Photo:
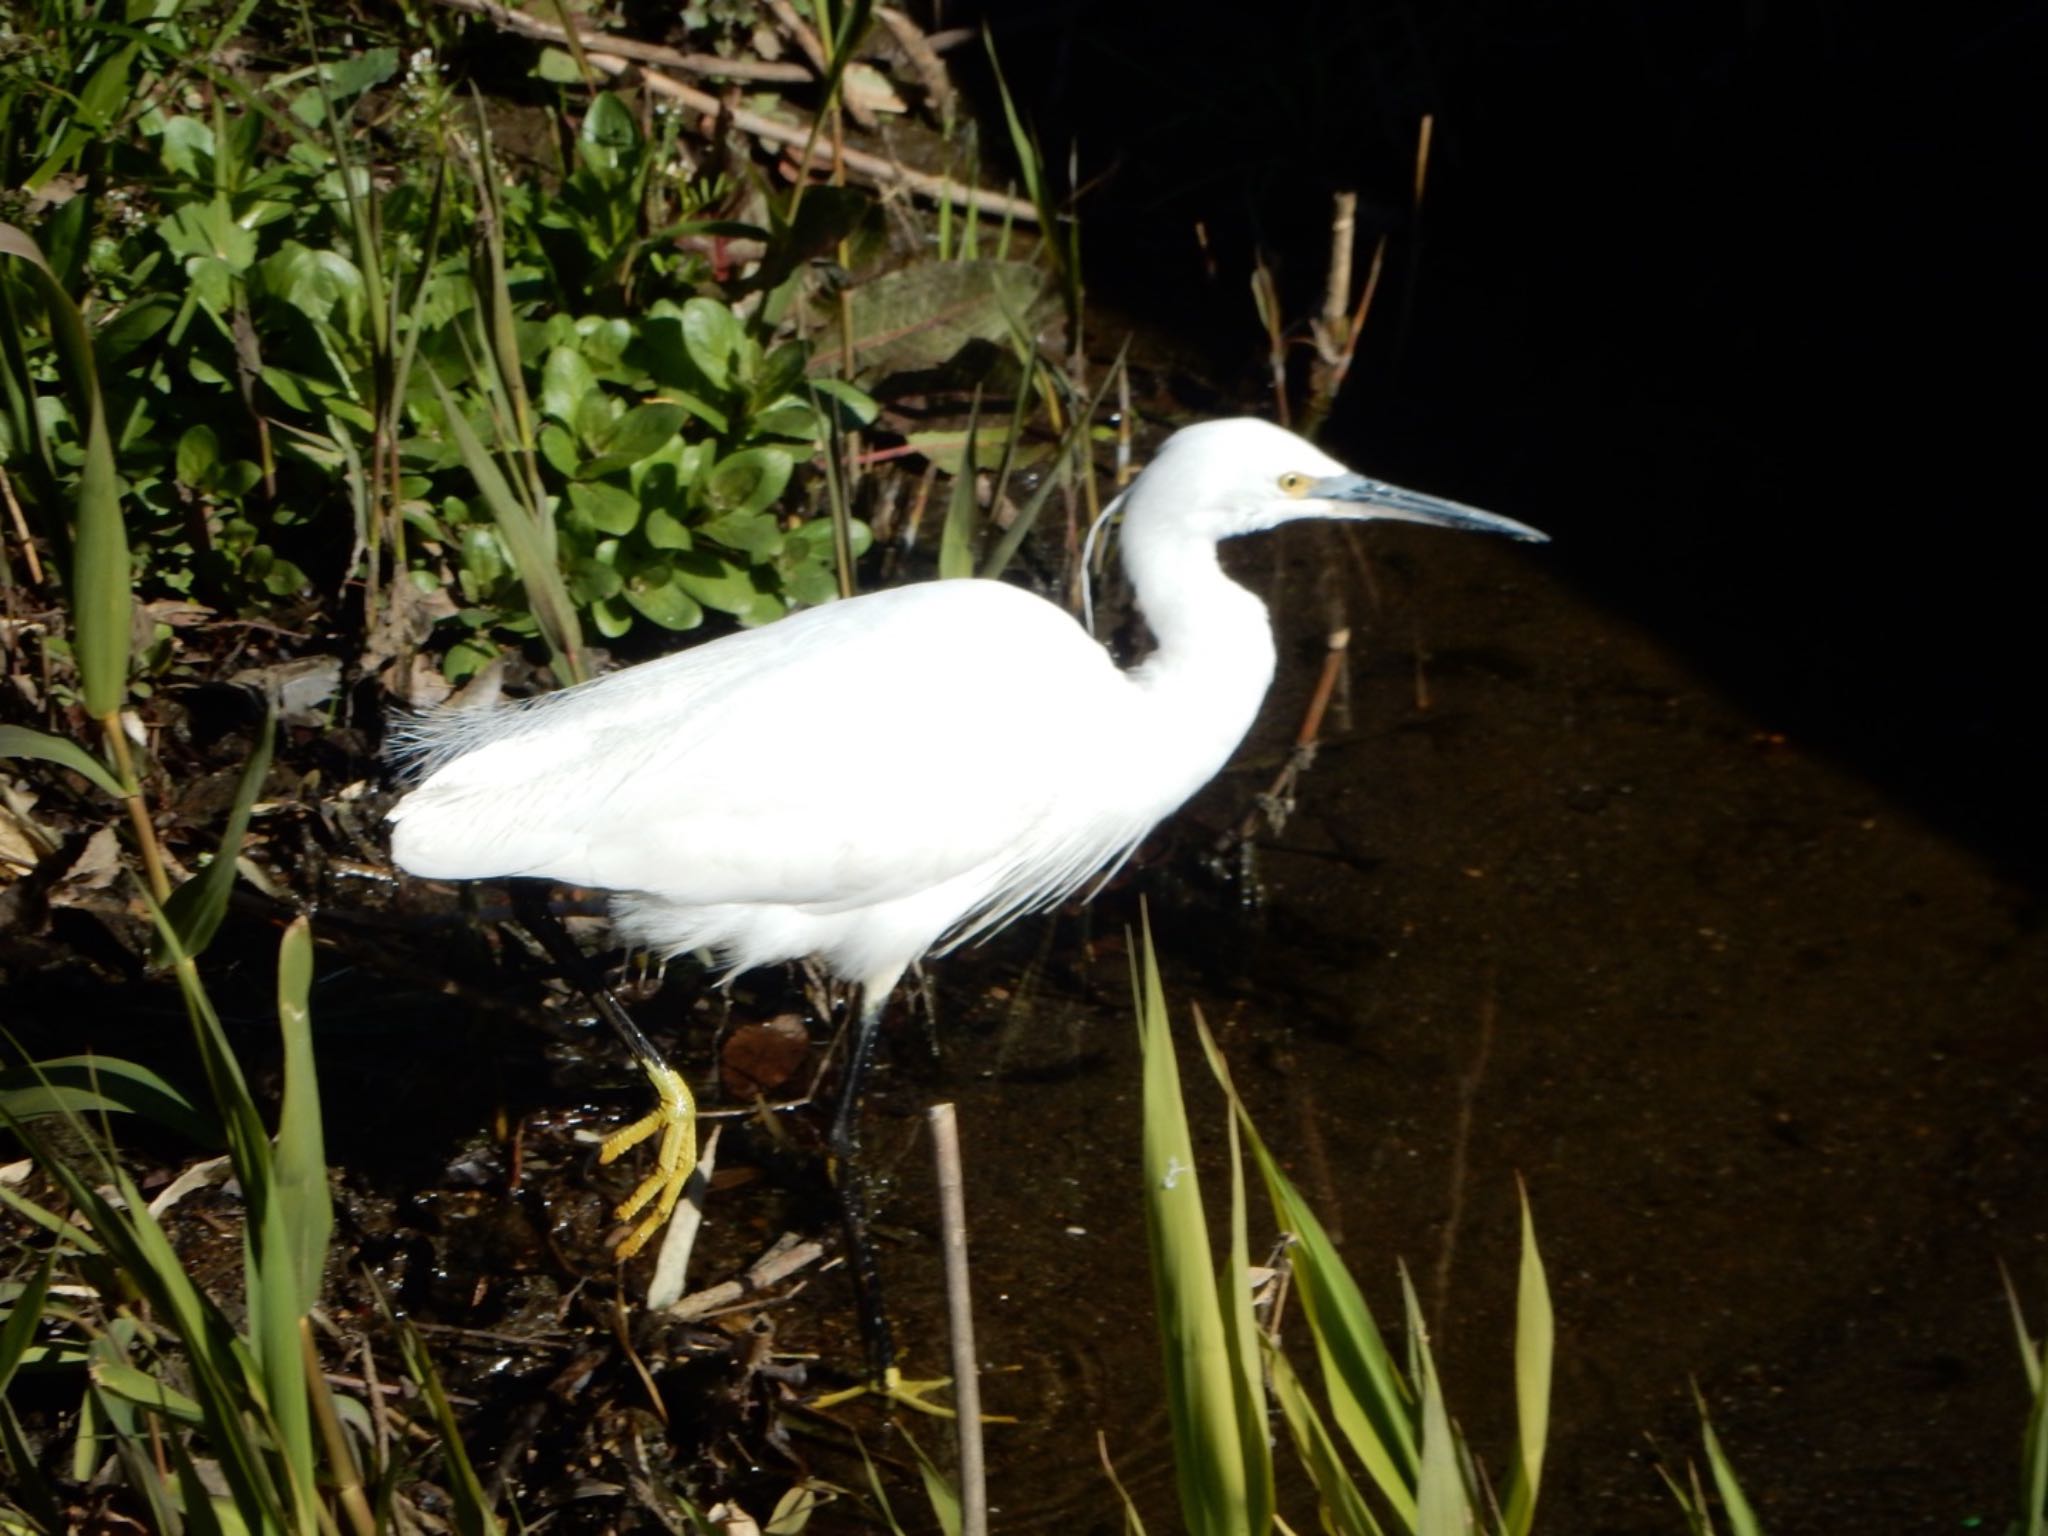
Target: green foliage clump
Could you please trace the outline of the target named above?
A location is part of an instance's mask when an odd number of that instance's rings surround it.
[[[806,465],[842,428],[872,420],[874,403],[843,381],[813,378],[809,344],[782,333],[804,265],[789,249],[798,234],[694,217],[728,189],[723,178],[674,179],[672,125],[649,137],[619,98],[599,93],[584,112],[570,163],[557,179],[517,178],[501,192],[486,135],[426,84],[432,60],[384,48],[251,87],[216,78],[209,90],[157,91],[102,115],[128,129],[109,149],[114,193],[81,184],[36,233],[88,319],[139,589],[247,615],[322,608],[357,582],[373,593],[388,579],[454,596],[435,616],[456,634],[446,669],[459,676],[538,625],[532,582],[563,583],[576,611],[607,640],[643,624],[685,631],[715,612],[750,625],[836,594],[838,555],[830,523],[784,512]],[[58,388],[57,338],[31,322],[40,307],[12,272],[0,284],[17,343],[8,349],[0,458],[57,548],[86,462],[80,416]],[[479,441],[521,466],[514,478],[551,535],[558,572],[523,570],[446,417],[451,399]],[[408,115],[396,129],[418,153],[372,168],[355,147],[363,104],[388,87]],[[717,282],[707,250],[735,236],[764,243],[775,290]],[[47,124],[48,145],[14,158],[61,166],[73,119]],[[8,100],[35,94],[16,70],[0,86]],[[509,350],[489,329],[492,316],[508,318]]]

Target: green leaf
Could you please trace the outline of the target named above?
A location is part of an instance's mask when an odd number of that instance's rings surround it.
[[[110,771],[82,748],[70,740],[25,727],[0,724],[0,758],[26,758],[52,762],[82,775],[97,787],[114,798],[124,798],[126,792]]]
[[[606,535],[617,537],[630,533],[640,524],[642,515],[638,498],[622,487],[600,482],[576,482],[569,485],[567,495],[574,515],[582,519],[590,528]]]
[[[1261,1140],[1218,1057],[1210,1060],[1244,1129],[1280,1227],[1296,1236],[1293,1258],[1296,1285],[1316,1348],[1325,1391],[1336,1425],[1402,1524],[1412,1529],[1415,1519],[1415,1483],[1419,1461],[1411,1395],[1399,1376],[1368,1306],[1324,1227]]]
[[[640,132],[634,115],[617,96],[609,92],[601,92],[593,98],[584,118],[578,137],[579,157],[584,164],[599,172],[612,173],[629,164],[640,143]]]
[[[665,566],[658,566],[627,580],[621,595],[636,611],[661,627],[673,631],[685,631],[696,627],[703,622],[703,608],[676,582],[673,572]]]
[[[677,553],[674,563],[675,580],[690,596],[707,608],[739,617],[745,617],[755,612],[763,594],[754,580],[751,568],[740,562],[725,560],[703,549]]]
[[[694,548],[695,540],[692,531],[672,513],[660,507],[652,507],[647,510],[642,528],[642,535],[650,546],[658,550],[688,550]]]
[[[601,389],[593,388],[576,400],[570,424],[580,443],[591,453],[600,452],[602,444],[608,440],[621,411],[612,397]]]
[[[289,240],[278,252],[262,261],[255,273],[263,292],[296,311],[318,327],[331,328],[352,341],[363,336],[369,294],[362,271],[346,257],[335,251],[311,249]]]
[[[165,120],[159,142],[159,155],[166,170],[177,176],[208,183],[212,182],[215,141],[211,127],[201,118],[179,114]]]
[[[687,354],[707,382],[721,392],[730,388],[733,381],[733,361],[742,337],[740,323],[729,308],[715,300],[699,296],[684,303],[681,319],[682,337]]]
[[[218,438],[211,426],[201,423],[188,428],[180,437],[175,453],[175,472],[179,483],[192,487],[204,486],[219,458]]]
[[[533,70],[535,77],[552,84],[569,85],[582,85],[583,75],[573,56],[565,50],[549,47],[542,50]]]
[[[541,426],[538,436],[538,447],[542,458],[553,468],[565,477],[574,478],[582,469],[582,459],[574,438],[560,426],[551,421]]]
[[[92,339],[98,370],[103,374],[121,366],[136,350],[159,334],[174,320],[179,308],[178,301],[164,293],[146,293],[133,298],[95,332]]]
[[[91,1370],[93,1379],[100,1388],[138,1406],[190,1426],[200,1426],[206,1423],[206,1415],[200,1404],[158,1378],[131,1366],[110,1361],[95,1362]]]
[[[865,427],[872,424],[879,415],[880,406],[872,397],[846,381],[831,377],[821,377],[810,380],[810,388],[834,402],[845,415],[842,425]]]
[[[738,512],[706,520],[697,526],[695,532],[729,548],[748,554],[758,561],[772,560],[783,548],[784,537],[774,517],[758,513]]]
[[[275,731],[275,712],[266,715],[264,725],[241,775],[225,829],[215,856],[205,869],[182,884],[163,905],[163,916],[177,936],[178,946],[186,957],[197,957],[209,945],[225,915],[236,877],[236,861],[245,837],[252,810],[270,768]],[[170,964],[175,955],[170,949],[160,946],[154,957],[158,965]]]
[[[258,245],[255,233],[237,223],[223,198],[181,205],[157,225],[159,236],[173,254],[188,261],[210,259],[221,263],[230,275],[246,271],[256,258]]]
[[[668,402],[656,401],[633,407],[620,417],[598,441],[600,456],[584,467],[582,474],[587,478],[625,468],[657,452],[675,437],[687,415],[683,405]]]
[[[565,426],[573,426],[577,420],[577,409],[586,395],[598,390],[598,381],[588,362],[577,348],[558,345],[548,353],[542,372],[541,404],[544,413]]]
[[[781,499],[793,471],[793,460],[787,451],[778,448],[760,447],[741,450],[722,459],[705,478],[700,491],[706,505],[717,513],[752,514],[764,511]]]

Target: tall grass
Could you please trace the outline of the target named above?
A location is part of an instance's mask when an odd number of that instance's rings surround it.
[[[1548,1285],[1525,1199],[1514,1359],[1519,1431],[1503,1501],[1451,1419],[1414,1293],[1403,1275],[1409,1364],[1400,1368],[1360,1289],[1322,1225],[1262,1140],[1198,1011],[1194,1017],[1205,1057],[1228,1106],[1229,1234],[1220,1269],[1215,1261],[1164,998],[1148,927],[1140,945],[1134,981],[1144,1059],[1144,1189],[1182,1518],[1190,1532],[1235,1536],[1279,1527],[1269,1421],[1283,1420],[1294,1457],[1316,1490],[1320,1525],[1342,1536],[1447,1536],[1474,1530],[1523,1536],[1533,1527],[1547,1432],[1554,1331]],[[1302,1309],[1321,1392],[1314,1392],[1297,1372],[1275,1322],[1255,1313],[1246,1206],[1245,1146],[1249,1147],[1275,1223],[1289,1238],[1287,1262]]]

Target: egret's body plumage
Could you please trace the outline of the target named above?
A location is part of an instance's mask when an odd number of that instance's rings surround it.
[[[834,972],[885,994],[906,963],[943,942],[1064,895],[1122,853],[1181,798],[1133,772],[1146,696],[1062,610],[1016,587],[978,581],[924,583],[821,607],[507,710],[439,715],[422,741],[426,779],[394,812],[394,858],[414,874],[459,879],[532,874],[614,892],[620,936],[664,955],[710,948],[735,970],[815,954]],[[1078,747],[1049,755],[1048,739]]]
[[[1156,649],[1128,672],[1059,606],[991,580],[930,583],[846,599],[507,709],[441,712],[416,725],[409,745],[423,775],[392,812],[394,859],[413,874],[452,879],[537,875],[610,891],[620,936],[663,955],[710,948],[733,970],[811,955],[864,990],[863,1024],[869,1028],[903,969],[922,955],[1064,898],[1121,861],[1144,835],[1220,770],[1250,727],[1274,674],[1275,648],[1263,603],[1222,572],[1218,542],[1301,518],[1394,518],[1541,539],[1522,524],[1359,477],[1293,433],[1250,419],[1206,423],[1174,434],[1124,497],[1123,559]],[[656,1080],[687,1120],[687,1089]]]

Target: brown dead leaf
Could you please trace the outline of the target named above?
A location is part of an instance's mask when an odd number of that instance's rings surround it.
[[[810,1038],[799,1016],[786,1013],[764,1023],[742,1025],[726,1038],[721,1054],[721,1076],[726,1091],[737,1098],[750,1099],[775,1093],[802,1068],[810,1049]]]

